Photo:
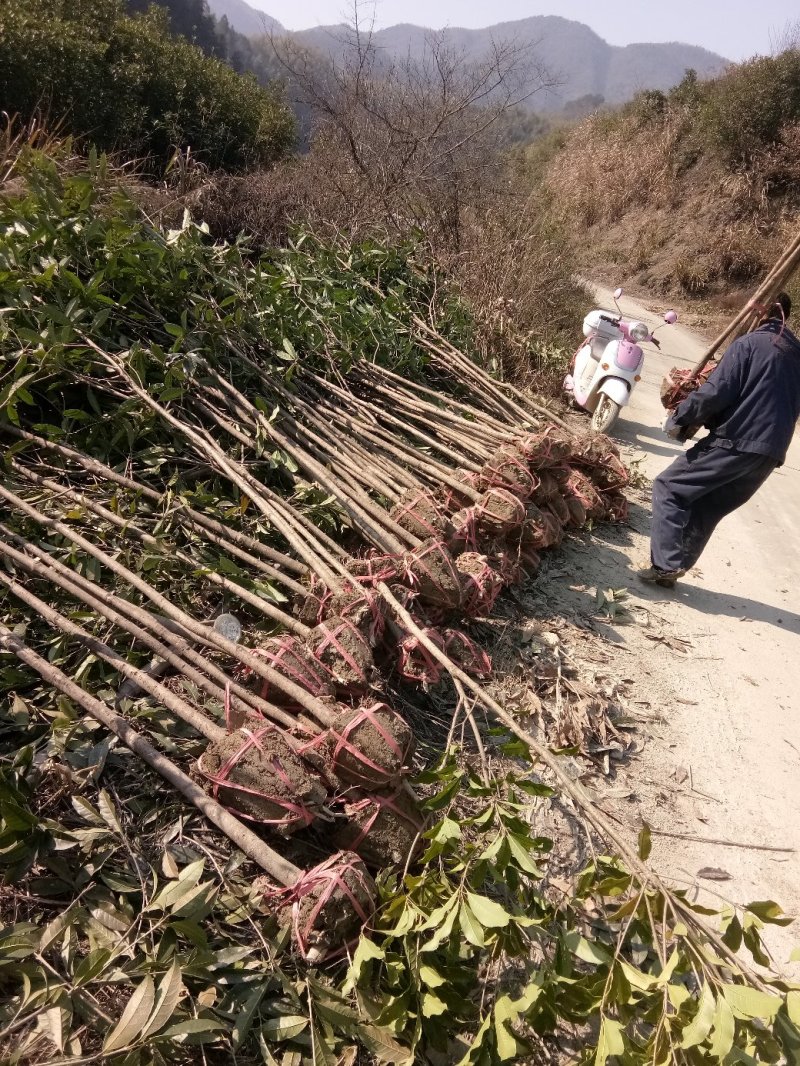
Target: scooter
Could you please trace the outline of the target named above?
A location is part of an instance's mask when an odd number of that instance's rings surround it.
[[[620,287],[613,293],[618,315],[602,310],[594,310],[587,315],[583,322],[584,341],[575,353],[570,373],[564,379],[563,387],[572,397],[576,405],[592,413],[592,430],[607,434],[616,423],[622,408],[628,404],[634,387],[641,379],[644,357],[641,343],[650,342],[660,349],[658,340],[648,326],[639,321],[623,319],[618,302],[624,292]],[[674,310],[668,310],[663,317],[665,324],[674,324],[678,317]]]

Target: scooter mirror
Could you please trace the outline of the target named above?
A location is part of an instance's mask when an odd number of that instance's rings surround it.
[[[622,297],[623,293],[623,289],[619,286],[614,292],[614,300],[618,300]]]
[[[678,317],[677,313],[673,310],[668,310],[663,316],[665,323],[669,324],[673,324],[678,321]]]

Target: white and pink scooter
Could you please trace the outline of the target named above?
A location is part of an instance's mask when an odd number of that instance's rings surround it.
[[[628,404],[634,387],[640,380],[645,355],[640,345],[645,342],[652,342],[658,349],[659,343],[654,334],[643,322],[623,319],[618,303],[623,291],[619,287],[613,295],[618,314],[602,310],[594,310],[587,315],[583,323],[584,341],[575,353],[571,371],[565,378],[564,387],[578,406],[592,413],[592,428],[597,432],[608,433],[616,423],[622,408]],[[676,311],[668,310],[663,317],[665,324],[674,324],[678,317]]]

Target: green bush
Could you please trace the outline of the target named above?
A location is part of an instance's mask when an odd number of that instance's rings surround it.
[[[161,166],[175,150],[188,148],[211,167],[239,168],[254,163],[270,163],[285,153],[293,141],[294,126],[288,109],[275,94],[258,86],[251,76],[240,76],[222,62],[206,56],[190,42],[170,36],[166,13],[154,10],[143,16],[126,17],[120,0],[0,0],[0,109],[26,120],[40,111],[75,133],[86,136],[104,150],[119,150],[127,156],[151,156]]]
[[[774,57],[761,57],[740,65],[706,86],[699,116],[699,131],[711,148],[719,153],[727,164],[747,163],[761,150],[776,143],[784,127],[800,119],[800,51],[792,49]]]

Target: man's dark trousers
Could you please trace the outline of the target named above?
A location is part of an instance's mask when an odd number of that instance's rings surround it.
[[[711,445],[701,441],[675,460],[654,482],[651,535],[651,562],[657,569],[668,572],[690,569],[696,563],[720,520],[750,499],[778,464],[773,457],[738,451],[730,447]]]

